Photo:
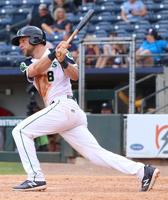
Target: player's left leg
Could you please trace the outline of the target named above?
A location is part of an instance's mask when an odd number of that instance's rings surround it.
[[[88,159],[95,164],[111,168],[114,168],[124,173],[128,174],[135,175],[142,181],[146,175],[145,180],[148,180],[145,185],[143,188],[143,181],[141,190],[147,191],[147,190],[151,189],[157,175],[158,175],[159,171],[160,170],[150,167],[146,167],[143,163],[137,162],[135,162],[124,157],[113,153],[101,147],[98,143],[94,137],[90,132],[85,125],[83,125],[75,128],[69,131],[64,132],[64,133],[60,135],[70,144],[71,144],[73,148],[86,158]]]
[[[44,189],[46,186],[44,175],[40,167],[39,161],[37,157],[34,142],[35,138],[40,136],[53,134],[67,130],[74,126],[77,118],[78,120],[78,115],[77,115],[65,107],[69,102],[69,100],[59,100],[49,106],[30,116],[24,120],[13,129],[12,133],[19,153],[23,166],[25,170],[28,175],[27,180],[23,183],[13,188],[16,190],[33,190]],[[77,116],[72,118],[72,115]],[[73,106],[71,104],[71,109]]]

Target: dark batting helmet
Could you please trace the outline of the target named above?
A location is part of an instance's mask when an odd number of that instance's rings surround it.
[[[26,26],[24,27],[20,29],[19,29],[15,37],[13,37],[12,42],[13,45],[18,46],[19,46],[19,39],[23,37],[29,37],[29,42],[31,45],[44,44],[45,46],[46,42],[46,37],[44,32],[39,28],[35,26]]]

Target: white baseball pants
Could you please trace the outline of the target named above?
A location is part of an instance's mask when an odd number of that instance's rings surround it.
[[[44,135],[47,135],[59,133],[73,148],[83,156],[88,159],[92,162],[98,165],[116,169],[124,173],[129,174],[136,175],[140,180],[143,178],[144,170],[144,164],[130,160],[126,158],[106,150],[100,146],[94,137],[89,131],[87,127],[87,121],[85,113],[83,112],[75,101],[71,99],[68,99],[66,95],[64,96],[57,97],[51,105],[32,115],[24,120],[14,128],[12,133],[24,168],[28,176],[28,180],[40,181],[44,181],[45,179],[38,160],[36,154],[34,142],[34,138]]]

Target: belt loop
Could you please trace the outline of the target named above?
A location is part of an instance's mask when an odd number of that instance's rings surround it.
[[[76,98],[74,96],[68,95],[67,96],[68,99],[72,99],[72,100],[76,101]]]

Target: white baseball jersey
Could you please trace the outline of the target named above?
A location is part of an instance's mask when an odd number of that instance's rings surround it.
[[[70,78],[65,75],[62,68],[56,58],[46,72],[40,75],[35,77],[31,80],[43,98],[47,107],[30,116],[24,120],[14,128],[12,133],[19,152],[20,157],[23,164],[24,168],[28,175],[27,180],[38,181],[44,181],[45,179],[35,152],[34,138],[45,135],[49,135],[58,133],[77,151],[86,158],[96,164],[101,166],[112,167],[121,171],[122,172],[130,174],[135,174],[142,180],[144,173],[144,164],[135,162],[127,159],[121,156],[106,150],[100,146],[94,137],[90,132],[87,127],[87,121],[85,113],[81,110],[76,101],[75,101],[66,95],[72,95],[72,91],[71,87]],[[29,59],[29,60],[21,64],[22,71],[27,71],[28,65],[37,60]],[[47,49],[43,56],[47,55],[50,52]],[[69,62],[74,63],[72,59],[69,59]],[[54,101],[51,105],[50,103],[54,100]]]
[[[72,89],[71,85],[70,78],[66,76],[60,64],[57,59],[54,59],[54,60],[49,68],[42,74],[37,76],[32,79],[29,78],[28,72],[28,68],[30,64],[35,62],[39,59],[34,59],[30,58],[30,59],[25,60],[27,61],[21,63],[21,72],[26,71],[27,78],[29,82],[33,83],[34,87],[35,86],[39,93],[41,95],[46,106],[48,106],[54,99],[56,97],[64,95],[71,95],[72,97]],[[68,60],[70,63],[75,65],[75,63],[72,57],[69,52],[68,52],[66,56]],[[47,55],[51,52],[50,51],[48,48],[44,53],[42,57],[43,57]]]

